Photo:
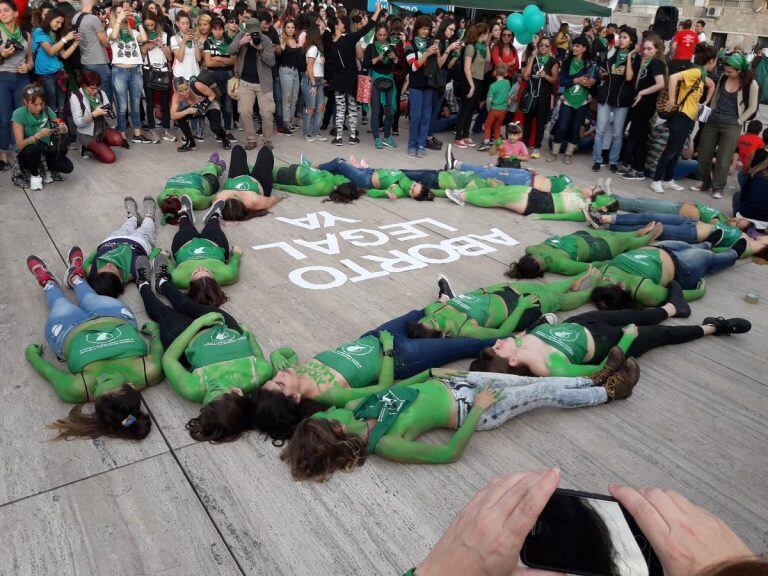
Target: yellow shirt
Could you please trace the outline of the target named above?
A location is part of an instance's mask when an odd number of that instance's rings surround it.
[[[705,83],[701,76],[701,72],[699,68],[695,67],[681,72],[681,80],[679,81],[677,95],[677,103],[679,107],[681,103],[685,98],[684,106],[680,107],[680,112],[686,114],[690,119],[695,120],[697,116],[699,103],[704,91]],[[696,88],[688,95],[691,90],[697,82]]]
[[[563,32],[558,32],[556,36],[555,43],[558,49],[568,50],[569,46],[569,41],[570,39],[569,34],[561,33]]]

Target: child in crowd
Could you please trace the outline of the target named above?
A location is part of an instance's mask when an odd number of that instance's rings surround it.
[[[746,133],[740,136],[737,141],[737,149],[734,154],[731,166],[731,173],[735,172],[738,167],[740,171],[739,175],[743,172],[748,171],[752,161],[755,152],[767,145],[765,140],[768,135],[768,129],[763,133],[762,137],[760,136],[763,126],[759,120],[753,120],[748,123]]]
[[[486,102],[486,107],[488,113],[485,125],[484,141],[478,149],[480,151],[489,150],[491,147],[492,137],[494,142],[501,139],[501,128],[504,123],[511,97],[511,85],[509,81],[506,77],[507,66],[502,61],[495,66],[494,73],[497,80],[489,87]]]
[[[530,161],[530,154],[527,148],[521,139],[523,131],[519,124],[515,123],[510,123],[507,127],[507,139],[504,141],[497,139],[490,151],[491,156],[498,154],[498,167],[511,167],[515,168],[520,167],[520,161]]]

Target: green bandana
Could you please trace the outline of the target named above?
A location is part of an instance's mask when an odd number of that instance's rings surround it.
[[[100,94],[97,94],[97,96],[92,96],[84,89],[83,92],[90,105],[90,110],[94,110],[99,107],[101,103]]]
[[[7,39],[11,39],[21,43],[23,42],[23,34],[19,26],[17,25],[14,32],[10,32],[4,24],[0,21],[0,28],[4,33],[4,34]]]
[[[749,69],[749,64],[744,56],[740,53],[735,53],[726,60],[726,65],[731,67],[737,70],[742,71]]]
[[[708,75],[706,70],[701,66],[696,65],[695,67],[700,71],[701,77],[701,82],[704,83]]]
[[[384,437],[401,413],[407,409],[419,395],[419,391],[412,388],[395,388],[373,395],[364,399],[362,403],[355,409],[354,416],[358,419],[377,419],[374,428],[370,431],[365,451],[369,454],[374,452],[376,444]]]
[[[381,44],[376,40],[374,40],[374,44],[377,55],[381,56],[387,52],[390,48],[390,44]],[[384,56],[382,63],[387,64],[391,61],[388,56]]]
[[[149,40],[155,40],[159,36],[158,32],[155,28],[154,30],[146,30],[146,33]]]
[[[413,38],[413,43],[419,53],[423,54],[426,51],[428,43],[427,39],[422,38],[417,36]]]
[[[485,59],[487,55],[487,48],[486,44],[481,42],[477,42],[474,46],[476,51],[483,59]]]
[[[584,105],[589,96],[588,90],[584,87],[578,84],[574,84],[566,90],[564,94],[564,97],[566,101],[572,108],[577,109]],[[569,69],[569,74],[572,76],[580,72],[586,66],[586,62],[582,59],[572,58]]]
[[[616,58],[613,65],[611,69],[611,74],[624,74],[628,55],[629,52],[625,50],[618,50],[616,54]]]

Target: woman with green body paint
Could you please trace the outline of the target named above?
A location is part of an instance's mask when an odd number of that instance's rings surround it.
[[[73,247],[68,254],[70,266],[67,272],[67,283],[76,293],[78,305],[73,304],[63,295],[59,283],[41,258],[34,256],[27,257],[27,266],[43,289],[50,311],[45,328],[46,341],[59,360],[67,362],[67,371],[62,371],[43,358],[41,345],[34,344],[27,347],[26,358],[37,373],[50,383],[61,400],[71,403],[95,402],[95,413],[83,414],[79,405],[72,409],[68,418],[57,421],[52,427],[58,429],[60,438],[83,436],[94,438],[103,435],[140,440],[149,433],[151,422],[148,416],[140,412],[140,397],[138,391],[161,381],[163,376],[162,365],[163,350],[157,324],[149,322],[139,332],[133,312],[117,299],[96,294],[86,281],[82,253],[79,247]],[[140,332],[152,338],[149,347],[142,338]]]
[[[438,301],[424,308],[424,317],[409,325],[408,335],[413,338],[469,337],[476,338],[499,338],[511,335],[515,331],[526,329],[538,320],[542,314],[553,313],[562,310],[573,310],[588,302],[591,294],[591,280],[600,273],[588,271],[579,278],[546,284],[519,282],[503,282],[453,297],[443,293]]]
[[[639,369],[633,359],[625,362],[618,350],[612,356],[611,366],[595,378],[534,378],[500,374],[438,370],[399,383],[393,388],[349,403],[343,408],[334,408],[317,413],[299,423],[281,457],[290,465],[294,479],[325,481],[337,470],[349,471],[363,464],[370,453],[398,462],[422,464],[440,464],[454,462],[460,458],[475,431],[492,429],[526,412],[543,407],[573,408],[596,405],[628,397],[639,377]],[[430,431],[441,428],[456,430],[449,442],[441,444],[419,442],[417,438]]]
[[[307,196],[329,196],[340,186],[350,181],[341,175],[335,175],[330,172],[312,167],[307,161],[302,163],[286,165],[273,168],[274,188],[279,190]]]
[[[592,267],[610,260],[623,252],[645,246],[654,240],[661,232],[661,226],[649,226],[635,232],[614,232],[602,230],[584,230],[564,236],[551,236],[542,243],[528,246],[523,257],[511,264],[505,275],[511,278],[535,278],[543,276],[545,271],[566,275],[574,275],[582,273]]]
[[[195,210],[203,210],[210,207],[213,195],[219,191],[220,185],[220,178],[226,168],[226,162],[220,159],[217,153],[213,153],[205,167],[195,172],[180,174],[169,179],[166,183],[163,190],[157,197],[157,203],[161,210],[164,222],[178,224],[178,213],[181,209],[181,198],[184,194],[189,197]]]

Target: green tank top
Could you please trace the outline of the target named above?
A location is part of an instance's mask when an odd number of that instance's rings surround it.
[[[210,259],[225,262],[226,256],[224,249],[213,242],[203,238],[194,238],[180,248],[174,256],[177,265],[190,260],[206,260]]]
[[[247,191],[255,192],[260,194],[261,193],[258,182],[254,178],[249,175],[243,175],[232,178],[228,178],[225,182],[222,189],[224,190]]]
[[[450,171],[440,171],[438,174],[438,183],[440,189],[454,189],[477,188],[482,188],[487,186],[487,182],[482,178],[473,172],[465,171],[452,170]]]
[[[135,327],[127,323],[122,323],[113,327],[90,330],[84,329],[73,335],[68,347],[69,351],[67,361],[69,371],[74,374],[81,372],[88,365],[96,361],[134,357],[144,357],[147,353],[147,346]]]
[[[738,228],[722,223],[713,225],[713,230],[722,230],[724,234],[723,238],[717,248],[730,248],[741,238],[742,232]]]
[[[204,191],[204,179],[200,174],[188,173],[171,177],[165,184],[165,189],[195,189],[199,191]]]
[[[492,294],[461,294],[449,300],[446,304],[451,307],[464,313],[469,317],[477,322],[481,326],[486,326],[490,316],[490,310]]]
[[[377,173],[381,189],[385,190],[394,184],[398,184],[401,189],[407,192],[413,183],[413,181],[407,178],[401,170],[393,169],[380,169],[375,172]]]
[[[190,365],[193,370],[206,366],[230,360],[252,356],[253,350],[246,334],[242,334],[224,325],[218,325],[197,334],[185,351],[185,355]]]
[[[609,244],[605,239],[591,235],[588,231],[581,230],[574,233],[573,236],[585,243],[587,247],[587,252],[585,257],[579,259],[579,261],[588,262],[595,262],[609,260],[613,257]]]
[[[381,345],[378,338],[374,336],[367,336],[341,346],[333,350],[322,352],[315,356],[316,360],[326,365],[341,374],[352,389],[370,385],[378,380],[381,367],[382,354]]]
[[[662,279],[662,262],[658,249],[652,250],[639,249],[626,252],[617,256],[611,261],[611,265],[615,266],[625,272],[646,278],[659,285]]]
[[[296,174],[297,185],[302,186],[310,185],[323,178],[328,175],[328,172],[304,164],[298,166]]]
[[[578,247],[575,235],[559,236],[555,235],[546,239],[544,243],[545,244],[551,247],[565,251],[573,261],[578,261]]]
[[[580,364],[586,356],[588,351],[588,342],[585,328],[578,324],[568,322],[553,325],[543,324],[535,327],[530,333],[560,352],[573,364]]]
[[[107,264],[112,264],[118,267],[121,271],[123,284],[126,284],[130,281],[131,269],[133,258],[133,252],[130,246],[126,244],[122,244],[103,254],[97,258],[96,267],[101,268]]]
[[[400,415],[415,401],[419,394],[419,390],[411,388],[395,388],[366,397],[354,412],[354,417],[361,420],[376,419],[376,423],[369,433],[366,448],[368,455],[373,453],[377,444],[387,433]]]
[[[554,176],[548,177],[552,185],[550,192],[553,194],[559,193],[572,186],[573,186],[573,182],[571,178],[566,175],[561,174]]]
[[[705,223],[710,223],[714,219],[721,219],[725,220],[726,216],[721,212],[703,204],[699,202],[695,202],[695,205],[699,212],[700,216],[700,220]]]

